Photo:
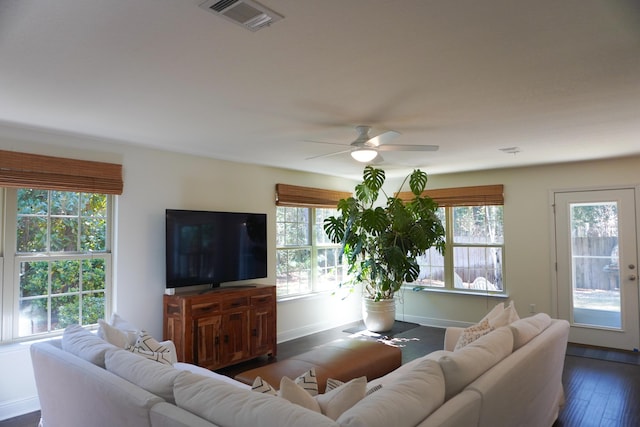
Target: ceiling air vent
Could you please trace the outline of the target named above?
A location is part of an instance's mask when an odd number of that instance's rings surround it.
[[[208,0],[200,4],[201,7],[232,22],[242,26],[254,32],[271,24],[283,18],[282,16],[260,4],[251,0]]]

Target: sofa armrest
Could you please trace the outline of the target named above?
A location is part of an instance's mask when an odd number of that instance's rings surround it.
[[[460,336],[465,329],[461,327],[448,327],[445,332],[444,345],[444,350],[450,351],[454,351],[455,346]]]

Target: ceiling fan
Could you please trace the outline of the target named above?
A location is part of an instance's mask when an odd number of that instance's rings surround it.
[[[440,147],[436,145],[409,145],[387,144],[401,134],[399,132],[392,130],[387,131],[373,137],[369,136],[370,126],[359,125],[355,128],[359,136],[352,142],[351,142],[348,149],[326,154],[310,157],[307,160],[337,155],[345,153],[350,153],[351,157],[359,162],[366,163],[374,161],[381,162],[382,158],[379,152],[382,151],[436,151]],[[345,146],[342,144],[336,144],[328,142],[316,141],[308,141],[310,142]]]

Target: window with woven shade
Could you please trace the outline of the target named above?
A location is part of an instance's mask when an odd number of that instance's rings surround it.
[[[341,257],[341,247],[331,242],[324,232],[323,223],[324,219],[336,213],[336,206],[340,199],[350,197],[352,193],[284,184],[276,184],[276,217],[277,230],[276,234],[277,244],[276,279],[278,298],[306,295],[335,289],[343,279],[346,268],[343,268]]]
[[[37,338],[57,333],[70,324],[95,325],[100,318],[104,318],[110,305],[112,258],[111,248],[112,234],[112,197],[123,192],[122,166],[118,164],[72,159],[0,150],[0,186],[5,195],[2,216],[5,227],[3,237],[5,268],[2,278],[3,316],[6,320],[1,339],[5,342]]]
[[[421,270],[420,278],[412,285],[417,289],[424,289],[489,294],[506,294],[504,279],[504,259],[503,206],[504,202],[503,185],[488,185],[482,186],[463,187],[428,190],[424,192],[439,204],[438,214],[446,229],[446,250],[444,256],[431,249],[427,254],[419,259]],[[397,195],[405,200],[410,200],[413,196],[410,192],[404,192]]]

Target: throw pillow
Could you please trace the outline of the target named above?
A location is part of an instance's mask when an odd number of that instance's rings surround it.
[[[134,346],[146,351],[163,353],[170,352],[169,346],[162,344],[149,335],[146,331],[142,330],[139,335]]]
[[[315,368],[311,368],[310,370],[305,372],[296,378],[294,382],[300,386],[305,390],[312,396],[318,395],[318,386]]]
[[[278,392],[278,396],[284,398],[290,402],[316,412],[321,412],[321,408],[318,402],[302,387],[289,378],[287,377],[283,377],[280,383],[280,387]]]
[[[469,327],[464,329],[457,342],[454,348],[454,351],[458,350],[471,343],[476,340],[482,336],[487,334],[493,330],[494,328],[491,327],[487,318],[478,324]]]
[[[251,389],[252,391],[269,395],[276,396],[278,395],[278,392],[266,381],[259,376],[254,379]]]
[[[317,396],[316,399],[322,413],[333,420],[335,420],[347,410],[364,398],[366,394],[366,389],[367,381],[366,377],[359,377],[341,385],[336,388]]]
[[[99,326],[97,336],[114,345],[120,348],[124,348],[130,345],[133,345],[137,339],[137,333],[133,331],[128,331],[119,329],[111,325],[102,319],[98,319]]]
[[[508,306],[504,309],[502,313],[492,319],[489,319],[489,324],[495,329],[504,326],[508,325],[519,319],[518,313],[515,308],[514,301],[511,301]]]
[[[491,311],[484,316],[479,323],[480,323],[485,320],[492,320],[503,312],[505,307],[504,306],[504,302],[500,302],[493,307]]]
[[[166,365],[173,365],[171,358],[170,352],[157,352],[145,350],[137,346],[129,347],[125,349],[146,358]]]

